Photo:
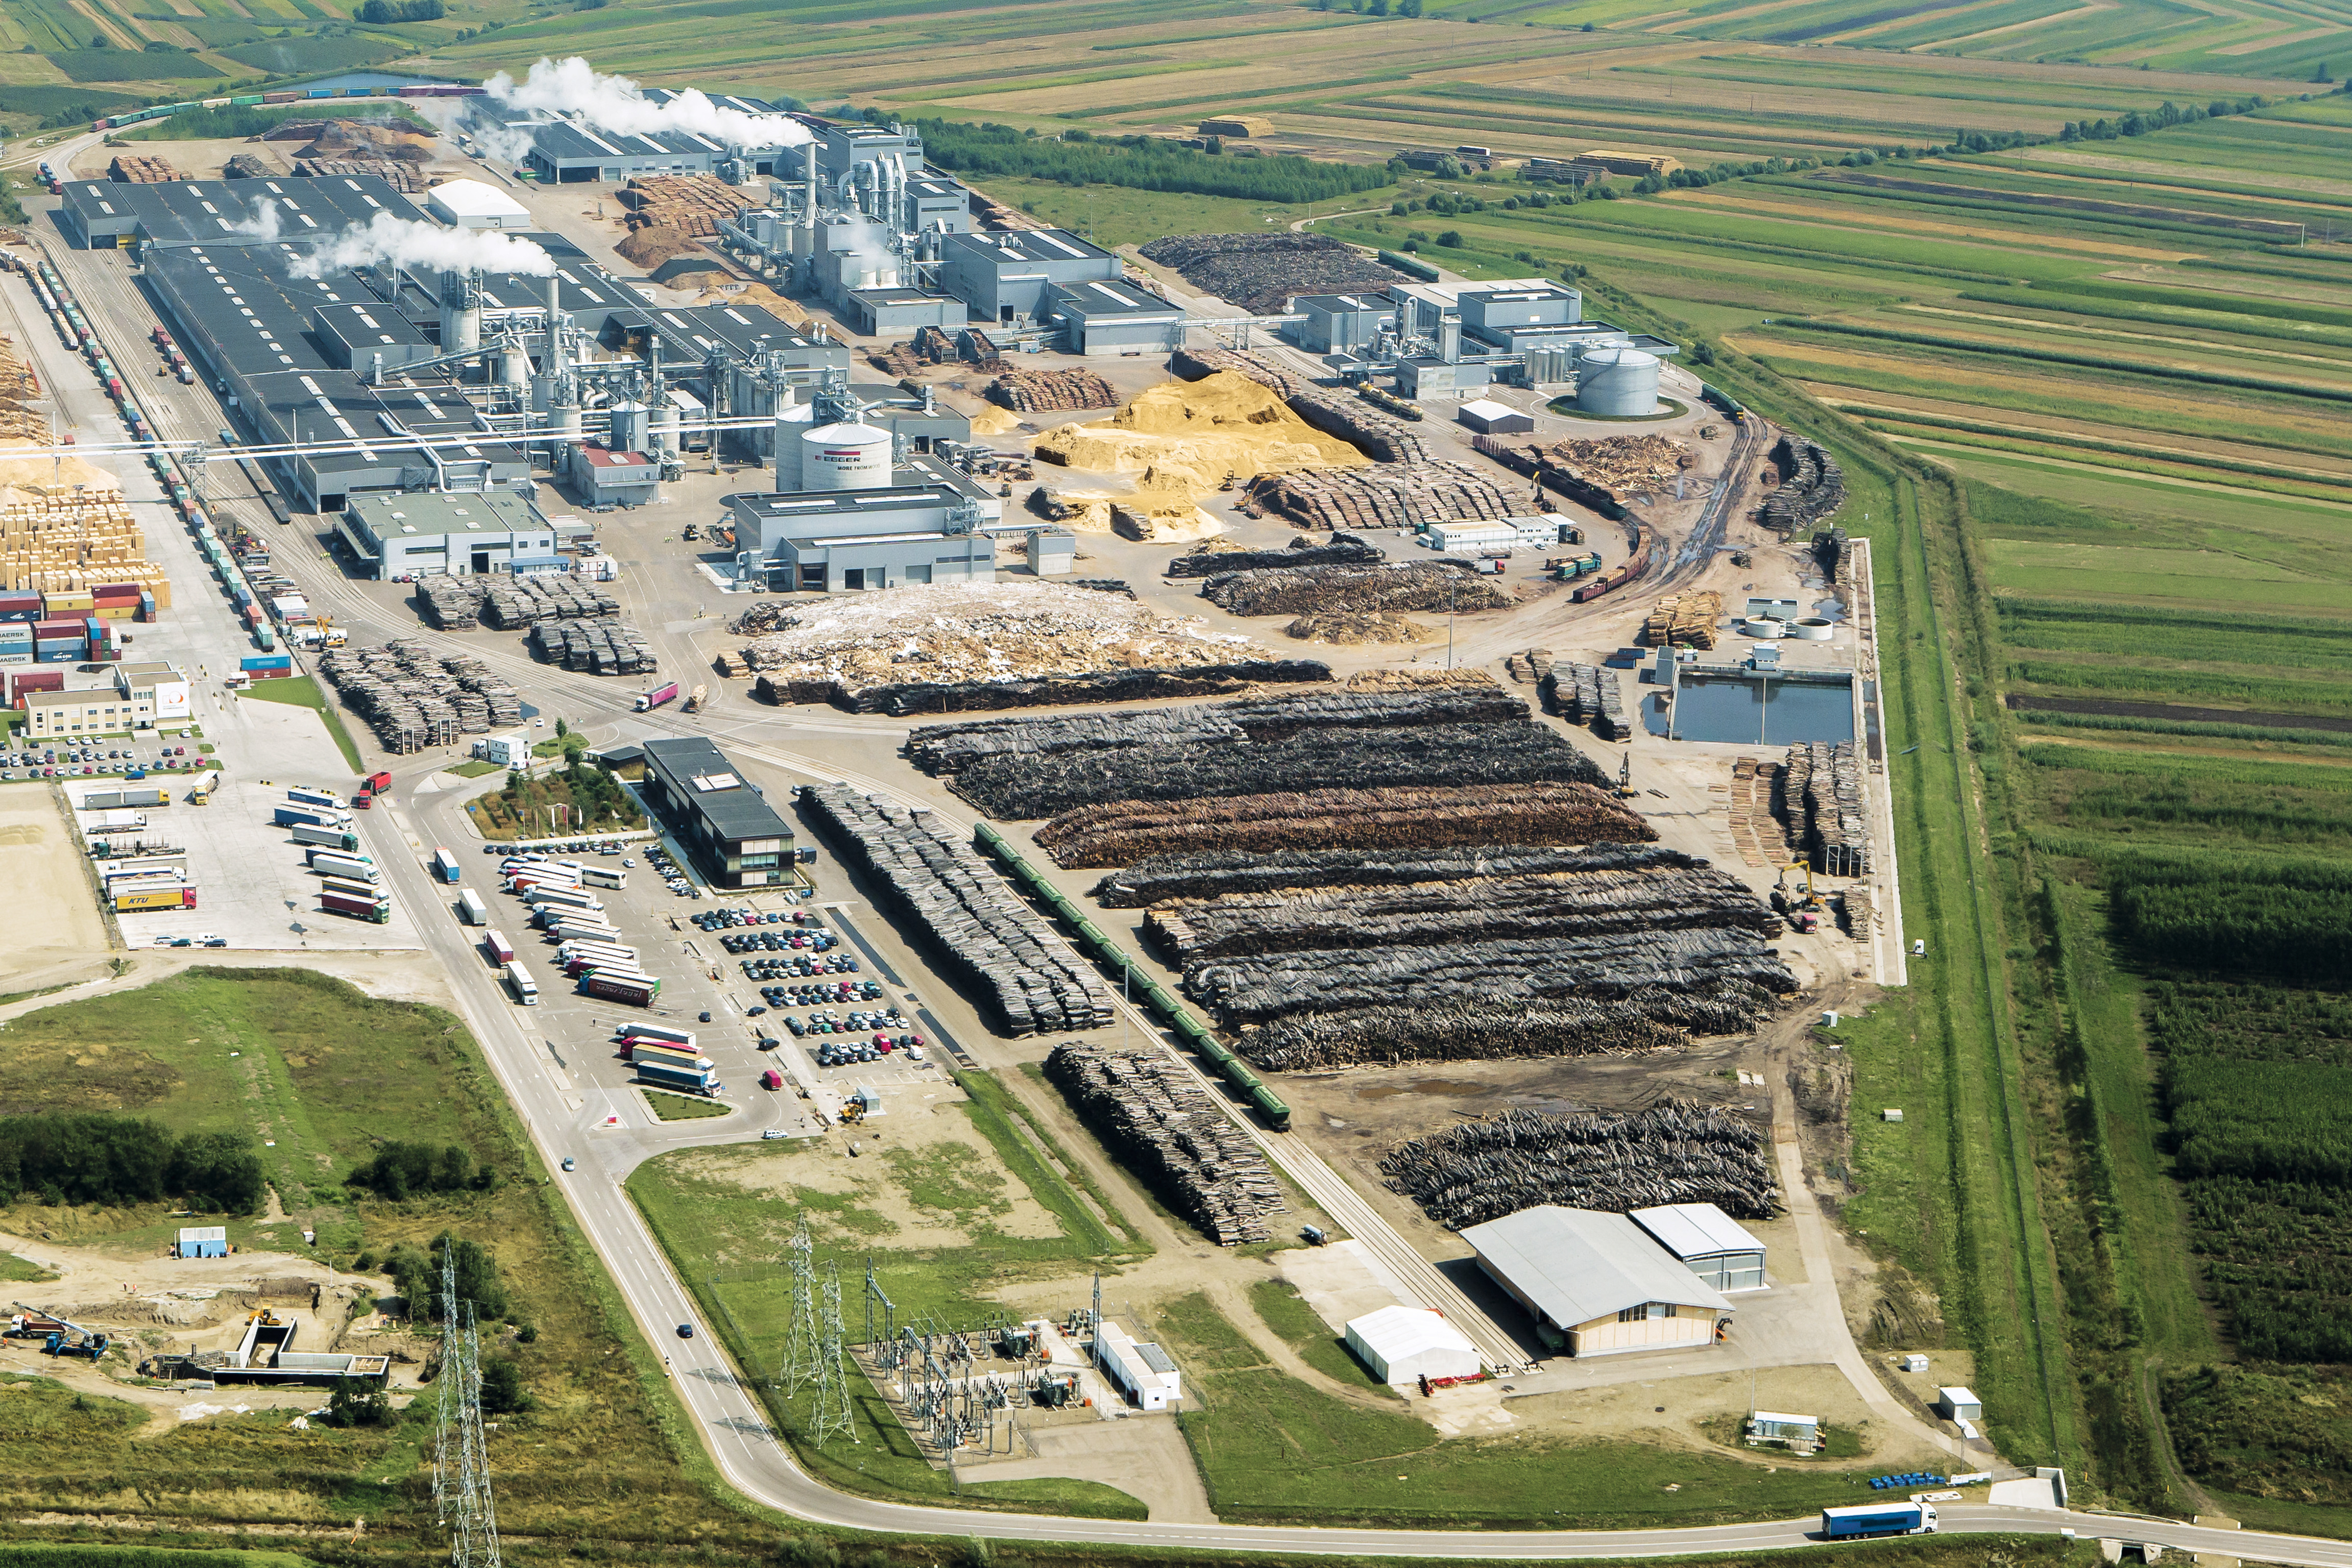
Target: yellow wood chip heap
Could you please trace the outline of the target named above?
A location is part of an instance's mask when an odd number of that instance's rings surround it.
[[[152,593],[159,609],[170,604],[170,585],[163,569],[144,560],[142,534],[113,476],[78,457],[9,456],[0,445],[0,589],[59,593],[114,583],[134,583]]]

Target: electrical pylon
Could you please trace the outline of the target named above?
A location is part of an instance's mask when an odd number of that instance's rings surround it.
[[[453,1246],[444,1249],[441,1291],[445,1333],[437,1389],[437,1424],[433,1478],[437,1521],[450,1531],[450,1568],[500,1568],[501,1560],[482,1421],[480,1354],[473,1302],[458,1302]]]
[[[786,1262],[790,1279],[791,1315],[778,1377],[783,1392],[791,1396],[817,1377],[821,1337],[815,1301],[812,1243],[804,1214],[788,1244]]]
[[[836,1264],[829,1259],[823,1287],[822,1322],[815,1366],[817,1396],[810,1436],[821,1448],[835,1437],[845,1437],[856,1442],[855,1426],[849,1400],[840,1284]]]

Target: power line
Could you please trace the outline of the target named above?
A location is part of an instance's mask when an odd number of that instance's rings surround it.
[[[450,1568],[500,1568],[501,1561],[482,1418],[480,1355],[474,1306],[470,1299],[460,1304],[457,1291],[454,1241],[444,1244],[441,1296],[445,1328],[437,1389],[436,1435],[433,1472],[433,1487],[437,1522],[450,1531]]]

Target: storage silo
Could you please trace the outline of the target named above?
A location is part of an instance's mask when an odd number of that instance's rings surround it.
[[[800,488],[810,491],[877,489],[889,486],[892,474],[892,440],[889,432],[859,423],[846,422],[818,426],[800,437],[801,465]]]
[[[1660,362],[1654,355],[1631,347],[1601,347],[1588,351],[1579,358],[1577,403],[1580,412],[1608,416],[1648,416],[1657,412]]]
[[[813,423],[814,411],[813,403],[803,402],[786,406],[776,413],[773,448],[776,490],[787,493],[803,490],[801,439]]]

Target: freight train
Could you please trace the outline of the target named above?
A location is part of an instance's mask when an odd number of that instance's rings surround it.
[[[1581,603],[1592,601],[1637,580],[1646,574],[1651,567],[1654,532],[1646,523],[1636,521],[1632,524],[1633,536],[1633,549],[1627,559],[1613,570],[1577,588],[1571,595],[1572,601]]]

